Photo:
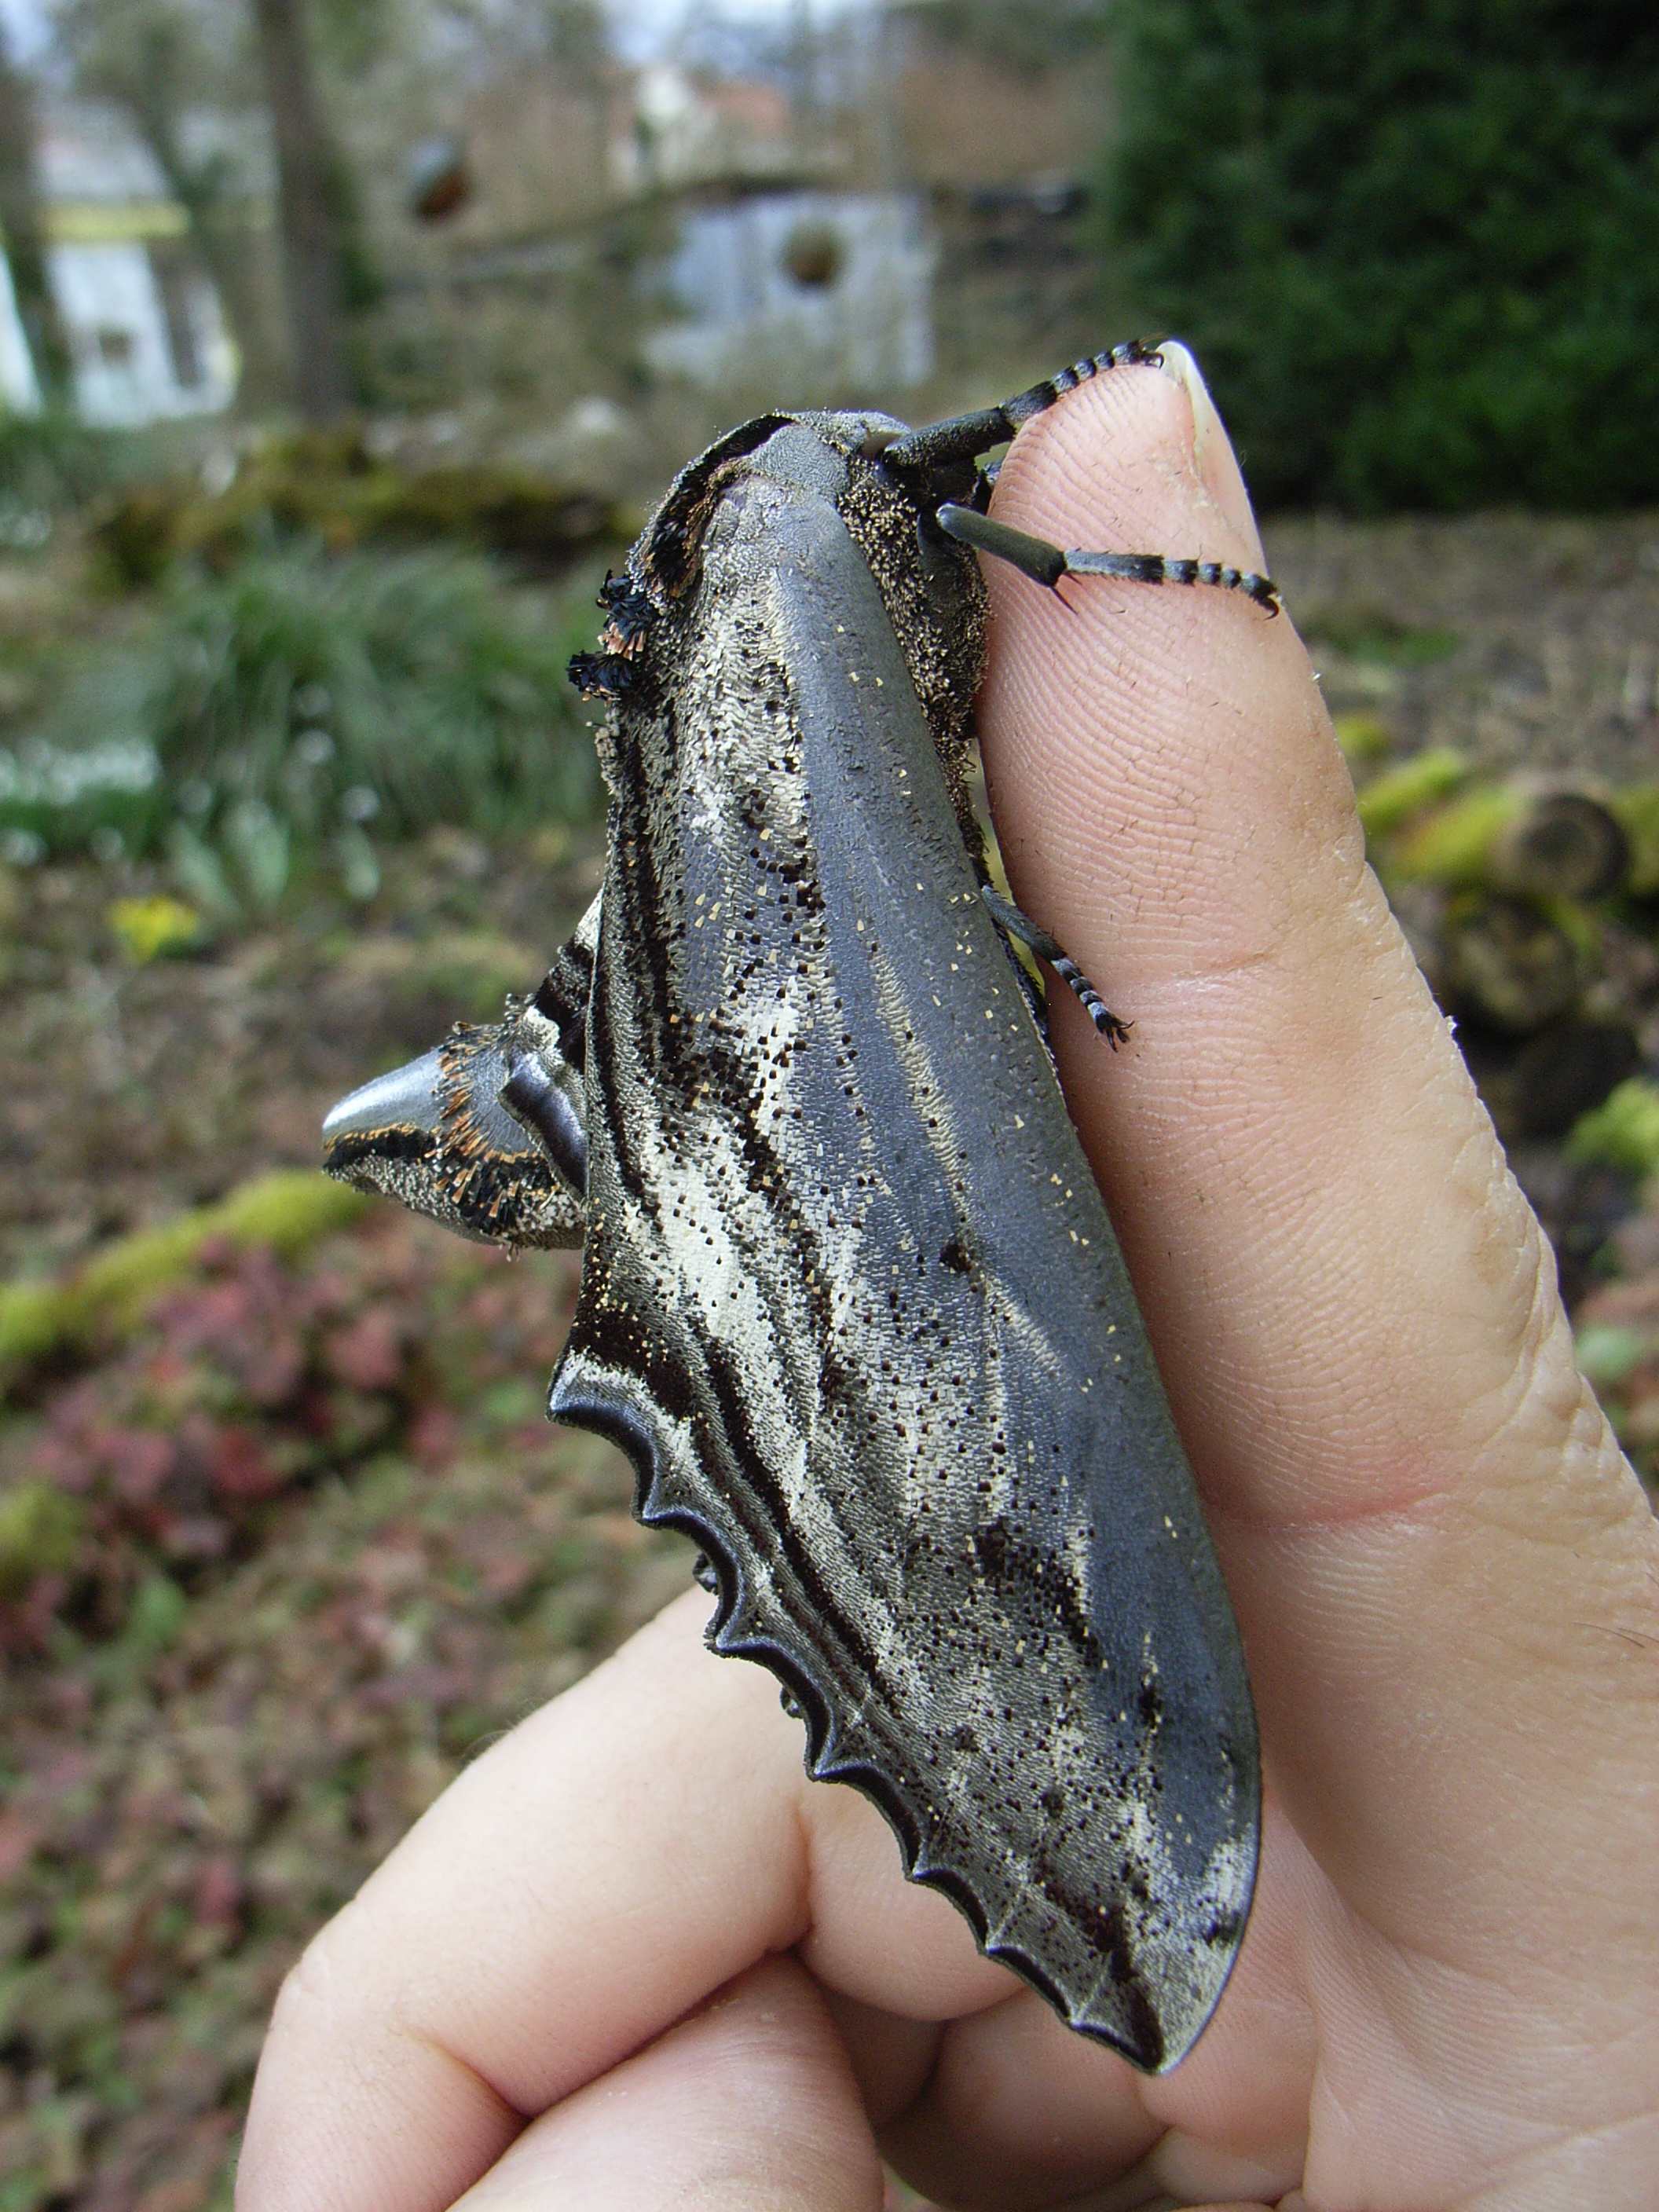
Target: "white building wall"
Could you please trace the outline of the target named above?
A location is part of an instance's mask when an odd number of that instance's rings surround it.
[[[78,410],[88,422],[100,426],[126,426],[171,411],[166,403],[173,383],[164,325],[145,249],[136,241],[55,245],[47,255],[53,288],[71,346]]]
[[[191,300],[204,373],[200,381],[186,387],[177,381],[163,308],[149,252],[142,240],[59,243],[50,249],[49,264],[53,288],[73,351],[77,410],[87,422],[101,427],[129,427],[165,418],[216,411],[228,404],[234,386],[214,295],[204,283],[192,287]]]
[[[921,201],[912,195],[797,190],[757,193],[731,205],[690,209],[681,217],[678,246],[666,270],[667,288],[683,317],[651,335],[647,350],[656,366],[708,385],[739,380],[775,383],[786,405],[802,376],[817,389],[827,380],[840,381],[848,401],[872,386],[919,384],[931,371],[933,356],[932,290],[935,250]],[[810,229],[836,240],[836,267],[827,282],[805,286],[790,269],[791,238]]]
[[[189,276],[184,297],[201,374],[194,383],[179,382],[161,294],[147,246],[141,240],[56,243],[47,250],[48,275],[71,349],[76,412],[94,428],[127,428],[159,420],[222,411],[234,397],[237,365],[215,291],[204,276]],[[17,310],[9,264],[0,253],[0,407],[37,412],[41,395]]]

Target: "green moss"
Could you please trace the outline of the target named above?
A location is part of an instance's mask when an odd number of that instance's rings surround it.
[[[364,1195],[317,1173],[304,1170],[278,1171],[246,1182],[208,1212],[209,1234],[226,1237],[239,1243],[270,1243],[286,1255],[300,1252],[323,1236],[353,1222],[370,1203]]]
[[[368,1203],[362,1194],[311,1170],[283,1170],[253,1180],[216,1203],[119,1239],[64,1280],[18,1283],[0,1288],[0,1373],[14,1373],[46,1357],[59,1346],[104,1328],[129,1326],[191,1271],[205,1247],[225,1241],[238,1246],[270,1245],[289,1256],[355,1219]]]
[[[1511,786],[1497,784],[1474,791],[1427,815],[1397,841],[1389,857],[1396,870],[1416,879],[1453,886],[1477,886],[1486,883],[1492,844],[1523,802]]]
[[[1576,1340],[1577,1357],[1583,1374],[1598,1391],[1617,1389],[1656,1348],[1651,1333],[1626,1326],[1595,1324],[1580,1330]]]
[[[77,1501],[50,1483],[27,1480],[0,1494],[0,1598],[16,1596],[40,1576],[67,1570],[76,1560],[82,1534],[84,1512]]]
[[[1374,847],[1377,840],[1388,837],[1410,817],[1455,791],[1469,773],[1467,757],[1454,748],[1441,747],[1428,750],[1372,781],[1358,796],[1358,811],[1369,841]]]
[[[1650,898],[1659,895],[1659,785],[1644,785],[1615,794],[1610,803],[1629,840],[1632,854],[1627,888],[1637,896]]]
[[[1339,746],[1352,767],[1366,767],[1385,757],[1393,744],[1394,737],[1389,724],[1377,715],[1363,713],[1338,714],[1334,720],[1334,729]]]
[[[1603,1103],[1576,1124],[1566,1143],[1570,1157],[1582,1164],[1607,1165],[1640,1176],[1659,1173],[1659,1083],[1637,1076],[1619,1085]]]
[[[623,534],[611,503],[525,469],[479,462],[411,471],[371,456],[356,431],[306,434],[270,442],[248,459],[224,492],[207,497],[191,478],[135,488],[109,507],[97,526],[95,538],[114,580],[125,586],[153,586],[177,562],[193,559],[222,573],[245,557],[285,538],[310,538],[337,556],[374,544],[463,543],[544,571],[561,568],[587,545]]]
[[[76,1307],[73,1294],[64,1284],[51,1280],[25,1281],[0,1285],[0,1375],[32,1364],[49,1352],[70,1329]]]
[[[1537,898],[1535,903],[1547,920],[1559,931],[1589,969],[1600,965],[1603,940],[1602,921],[1595,909],[1578,901],[1564,897]]]

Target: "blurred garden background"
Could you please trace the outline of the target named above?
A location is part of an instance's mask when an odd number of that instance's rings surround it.
[[[595,590],[669,473],[718,429],[763,405],[878,403],[915,420],[982,403],[1121,337],[1176,330],[1197,347],[1261,501],[1271,563],[1320,667],[1380,871],[1556,1246],[1584,1361],[1640,1470],[1659,1480],[1659,28],[1646,0],[1061,0],[1018,11],[981,0],[0,0],[0,2212],[200,2212],[228,2205],[238,2123],[270,1999],[295,1953],[461,1765],[686,1584],[690,1556],[635,1528],[622,1460],[541,1418],[574,1288],[573,1258],[504,1259],[358,1200],[314,1173],[319,1116],[340,1092],[532,982],[597,884],[602,829],[590,731],[562,665],[596,630]]]

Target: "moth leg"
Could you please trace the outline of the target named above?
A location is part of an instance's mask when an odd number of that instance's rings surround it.
[[[1116,367],[1161,364],[1162,357],[1154,343],[1132,341],[1077,362],[1000,404],[914,429],[885,447],[882,458],[888,465],[902,470],[934,470],[966,461],[1012,438],[1018,428],[1083,383]]]
[[[981,897],[994,921],[1009,934],[1025,945],[1037,958],[1051,967],[1079,1000],[1096,1028],[1115,1050],[1128,1038],[1133,1024],[1121,1019],[1107,1008],[1089,980],[1050,934],[1036,925],[1022,911],[988,886],[981,886]]]
[[[1077,549],[1065,550],[959,504],[947,503],[939,507],[934,518],[939,526],[954,539],[1009,563],[1036,581],[1053,590],[1066,575],[1115,576],[1142,582],[1212,586],[1240,592],[1274,616],[1282,611],[1278,588],[1268,576],[1212,562]]]

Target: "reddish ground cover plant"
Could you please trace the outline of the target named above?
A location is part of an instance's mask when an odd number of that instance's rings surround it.
[[[9,1547],[8,1601],[0,1615],[0,1650],[12,1656],[44,1656],[64,1627],[94,1639],[118,1634],[146,1581],[161,1574],[186,1595],[201,1587],[205,1570],[245,1555],[258,1540],[275,1502],[325,1475],[348,1475],[376,1453],[399,1452],[428,1463],[455,1446],[463,1410],[503,1382],[516,1386],[551,1366],[568,1308],[568,1269],[521,1270],[509,1280],[486,1255],[391,1232],[337,1239],[310,1263],[284,1262],[267,1250],[209,1247],[189,1282],[161,1296],[137,1329],[79,1349],[33,1385],[34,1413],[0,1437],[0,1486],[32,1507],[36,1541],[22,1528]]]
[[[563,1334],[575,1273],[562,1257],[508,1262],[384,1210],[298,1261],[221,1249],[129,1334],[85,1346],[30,1382],[31,1407],[4,1443],[6,1495],[25,1484],[70,1506],[56,1559],[0,1601],[7,1646],[0,1680],[0,2206],[174,2212],[228,2205],[235,2129],[270,1997],[297,1950],[472,1752],[579,1674],[686,1582],[684,1544],[647,1537],[629,1518],[627,1468],[605,1448],[544,1423],[544,1382]]]

